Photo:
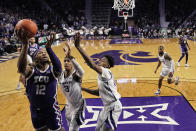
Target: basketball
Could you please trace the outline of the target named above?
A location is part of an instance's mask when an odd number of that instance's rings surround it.
[[[22,28],[25,32],[28,32],[28,36],[26,37],[30,38],[35,36],[37,32],[37,27],[36,23],[31,20],[27,19],[23,19],[21,20],[16,24],[15,28],[15,32],[20,29]]]

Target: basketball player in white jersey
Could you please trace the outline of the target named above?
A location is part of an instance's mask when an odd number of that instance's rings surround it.
[[[70,54],[70,50],[69,45],[66,45],[67,48],[64,48],[65,55],[66,55],[64,59],[64,68],[65,68],[61,75],[59,82],[61,86],[61,90],[64,95],[66,98],[67,103],[65,107],[66,111],[66,114],[65,114],[67,122],[69,127],[69,131],[79,131],[80,125],[82,125],[84,121],[85,103],[85,101],[82,95],[81,86],[81,82],[84,72],[82,68]]]
[[[116,130],[118,120],[122,111],[122,105],[120,101],[119,100],[121,96],[120,95],[117,91],[117,87],[115,83],[114,78],[111,71],[110,72],[110,68],[114,66],[114,61],[112,57],[108,55],[106,55],[102,58],[98,64],[97,66],[93,61],[80,46],[80,35],[77,33],[74,37],[75,42],[75,46],[82,56],[86,62],[88,66],[98,73],[98,88],[97,90],[93,90],[85,88],[82,88],[82,90],[94,95],[100,96],[103,102],[104,107],[99,116],[98,119],[95,131],[112,131]]]
[[[169,53],[164,52],[164,48],[163,46],[159,46],[158,49],[158,57],[159,59],[158,64],[156,68],[155,73],[155,75],[157,71],[161,64],[162,62],[163,67],[162,65],[162,70],[160,74],[158,86],[158,89],[156,93],[154,94],[158,95],[162,92],[161,91],[162,82],[165,76],[168,76],[167,82],[169,83],[167,84],[171,84],[175,82],[175,85],[179,84],[178,83],[179,77],[176,77],[174,81],[173,77],[175,68],[175,65],[173,59],[167,54]]]

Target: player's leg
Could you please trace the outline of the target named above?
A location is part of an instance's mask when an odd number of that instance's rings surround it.
[[[112,103],[110,107],[114,109],[112,111],[111,109],[108,113],[107,111],[107,118],[104,123],[102,127],[101,131],[114,131],[118,128],[117,127],[118,120],[121,114],[122,110],[122,105],[120,101],[115,101],[117,102]]]
[[[188,51],[185,53],[186,57],[186,61],[185,66],[188,67],[189,66],[188,63]]]
[[[72,119],[70,123],[69,130],[70,131],[79,131],[80,125],[82,125],[84,123],[85,117],[85,110],[86,104],[84,99],[82,99],[79,103],[76,108],[72,110],[73,112]]]
[[[75,120],[77,119],[72,119],[70,123],[69,130],[70,131],[79,131],[80,124],[79,126],[79,123]]]
[[[178,85],[179,77],[177,75],[175,79],[173,79],[174,70],[172,73],[171,71],[168,75],[168,79],[167,80],[168,84],[171,84],[175,82],[175,85]]]
[[[42,116],[42,113],[39,113],[41,112],[35,109],[31,108],[30,111],[31,109],[31,116],[33,127],[34,127],[36,131],[48,131],[47,123],[46,118],[43,114]]]
[[[36,129],[36,131],[48,131],[48,128],[46,127],[42,127],[44,128]]]
[[[18,81],[17,88],[15,89],[20,90],[21,88],[20,80]],[[20,79],[20,78],[19,78]]]
[[[164,80],[164,75],[160,75],[158,83],[158,88],[156,92],[155,91],[155,95],[159,95],[161,93],[161,89],[163,78]]]
[[[175,80],[173,78],[173,73],[171,72],[169,72],[167,81],[169,85],[170,84],[171,84],[175,82]]]
[[[22,75],[20,75],[18,84],[16,89],[19,90],[21,89],[21,82],[25,87],[25,77]]]
[[[107,124],[105,122],[102,127],[101,131],[115,131],[113,130],[111,129],[113,128],[108,128]]]
[[[56,103],[51,109],[47,109],[49,110],[44,113],[47,113],[47,127],[51,130],[60,131],[64,131],[64,128],[62,122],[62,118],[60,109],[58,105],[58,103]]]
[[[71,105],[66,104],[65,107],[65,117],[67,122],[67,126],[70,127],[71,120],[71,116],[72,112],[71,110],[72,110],[70,106]]]
[[[106,119],[107,119],[107,112],[105,108],[105,106],[102,111],[100,113],[98,117],[97,123],[96,126],[95,131],[101,131],[101,129],[103,125],[104,124]]]
[[[179,59],[177,63],[177,66],[180,66],[180,64],[179,64],[182,59],[185,55],[184,51],[183,53],[182,51],[182,55]]]

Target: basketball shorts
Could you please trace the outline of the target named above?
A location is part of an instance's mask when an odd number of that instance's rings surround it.
[[[168,79],[172,79],[173,76],[172,77],[167,75],[170,75],[168,74],[172,71],[171,70],[167,68],[163,68],[160,74],[162,77],[168,76],[168,78]],[[173,68],[172,72],[174,75],[174,70]]]
[[[97,123],[96,130],[101,130],[102,127],[104,123],[108,126],[106,127],[113,129],[111,130],[116,130],[117,126],[117,123],[122,111],[122,105],[120,101],[118,100],[114,102],[107,106],[104,106],[103,110],[100,112]]]
[[[182,48],[181,46],[181,52],[183,53],[187,53],[188,51],[188,49],[186,47]]]
[[[81,126],[84,122],[85,118],[85,111],[86,103],[84,99],[80,99],[82,100],[76,104],[73,104],[69,103],[69,104],[65,106],[65,116],[68,123],[69,129],[69,130],[74,131],[75,131],[79,130],[80,124]]]
[[[33,125],[36,130],[39,130],[46,127],[51,130],[57,130],[61,129],[62,125],[62,121],[61,112],[59,106],[56,104],[54,104],[53,107],[47,108],[32,108],[31,106],[31,117]]]

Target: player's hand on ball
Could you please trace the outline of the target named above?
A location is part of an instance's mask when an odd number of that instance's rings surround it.
[[[66,47],[63,48],[64,54],[65,52],[65,57],[69,57],[71,55],[71,51],[69,46],[66,42],[65,45]]]
[[[28,37],[28,32],[25,32],[22,28],[16,31],[16,35],[23,44],[28,45],[28,39],[27,35]]]
[[[55,39],[55,35],[57,35],[55,33],[51,33],[50,36],[49,40],[46,36],[47,41],[45,47],[47,48],[51,48],[51,46],[53,43]]]
[[[69,57],[70,55],[70,49],[66,48],[63,48],[64,54],[65,52],[65,57]]]
[[[80,41],[81,37],[80,39],[80,33],[76,33],[76,35],[74,37],[74,41],[75,47],[80,47]]]

